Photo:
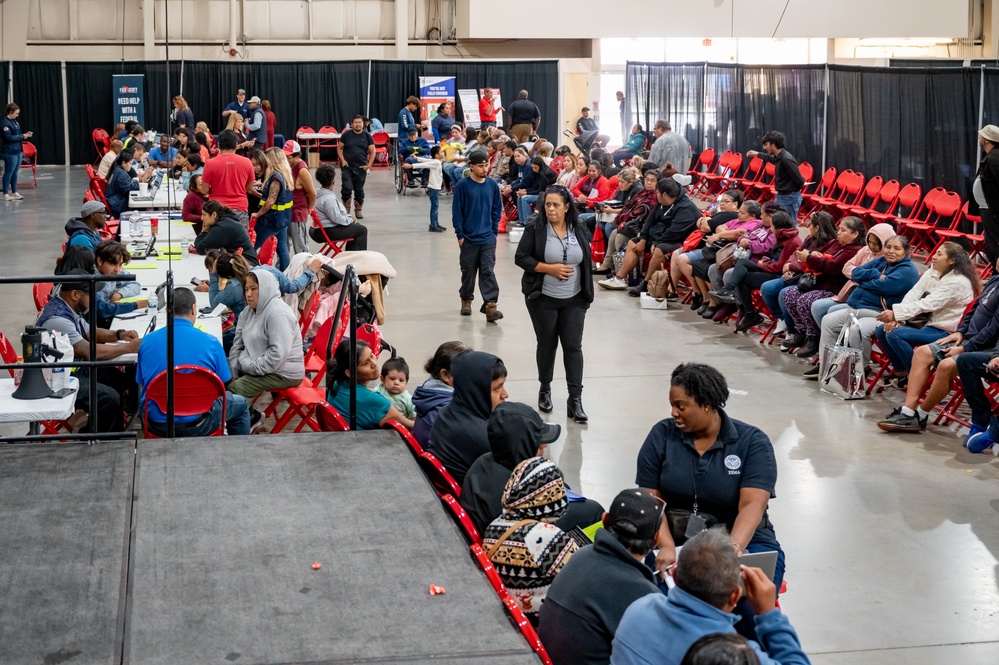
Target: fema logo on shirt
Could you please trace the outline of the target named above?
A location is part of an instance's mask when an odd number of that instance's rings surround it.
[[[742,475],[740,470],[742,463],[741,459],[736,455],[730,455],[725,458],[724,463],[728,471],[728,475]]]

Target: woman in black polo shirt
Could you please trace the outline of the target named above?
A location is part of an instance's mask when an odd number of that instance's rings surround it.
[[[731,535],[732,544],[738,553],[777,550],[778,556],[774,583],[780,589],[784,568],[784,556],[767,513],[768,501],[775,496],[777,470],[773,447],[767,435],[757,428],[729,417],[723,409],[729,394],[726,381],[718,370],[704,364],[689,363],[680,365],[672,372],[669,396],[673,416],[657,423],[649,433],[638,456],[636,483],[666,501],[670,530],[661,529],[656,569],[663,572],[676,561],[675,547],[700,530],[717,524],[724,525]]]
[[[539,410],[548,413],[552,411],[551,390],[556,350],[561,342],[569,392],[567,409],[569,417],[581,424],[588,420],[581,403],[583,364],[582,337],[586,311],[593,300],[592,265],[589,257],[590,235],[585,225],[579,222],[571,194],[565,187],[555,185],[544,191],[544,215],[526,227],[516,252],[516,264],[524,270],[522,289],[537,338],[536,359],[540,383]]]

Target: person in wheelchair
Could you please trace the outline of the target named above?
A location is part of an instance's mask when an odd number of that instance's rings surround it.
[[[399,154],[405,163],[414,164],[418,164],[417,156],[425,157],[430,155],[430,147],[428,143],[424,138],[420,137],[416,127],[411,127],[405,138],[400,138],[399,145]],[[418,186],[425,188],[428,186],[429,172],[423,171],[420,175],[420,184],[418,185],[415,178],[413,178],[403,170],[403,176],[406,186],[414,188]]]

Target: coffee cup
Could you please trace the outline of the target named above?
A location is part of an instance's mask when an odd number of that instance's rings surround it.
[[[140,182],[139,185],[139,192],[140,196],[147,196],[149,187],[148,183],[144,183]]]

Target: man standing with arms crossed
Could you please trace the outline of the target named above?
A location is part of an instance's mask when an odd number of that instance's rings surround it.
[[[775,131],[769,131],[764,134],[762,141],[764,151],[760,152],[753,150],[747,151],[746,155],[751,158],[758,156],[766,162],[775,164],[774,186],[776,191],[775,202],[789,214],[793,223],[797,226],[797,216],[802,200],[801,189],[805,182],[799,171],[798,164],[795,157],[785,149],[785,137],[782,133]]]
[[[291,168],[294,185],[293,196],[292,221],[289,232],[295,254],[308,251],[308,228],[309,216],[317,196],[312,177],[306,163],[301,157],[301,147],[297,141],[292,140],[286,142],[283,149]]]
[[[506,110],[501,106],[497,107],[492,88],[484,88],[479,103],[480,127],[483,129],[497,127],[497,112]]]
[[[452,220],[460,249],[461,285],[459,291],[462,316],[470,316],[476,277],[478,275],[480,293],[484,301],[481,311],[485,313],[487,322],[493,323],[504,317],[497,307],[499,288],[494,274],[496,241],[502,209],[502,202],[499,188],[495,181],[486,178],[488,159],[485,153],[476,150],[469,158],[470,177],[459,180],[453,189]]]
[[[363,116],[357,114],[352,118],[350,129],[341,136],[337,148],[338,156],[342,169],[341,197],[345,208],[350,213],[352,196],[354,201],[354,215],[356,219],[363,219],[364,188],[366,177],[371,170],[375,157],[375,147],[372,135],[365,130]]]

